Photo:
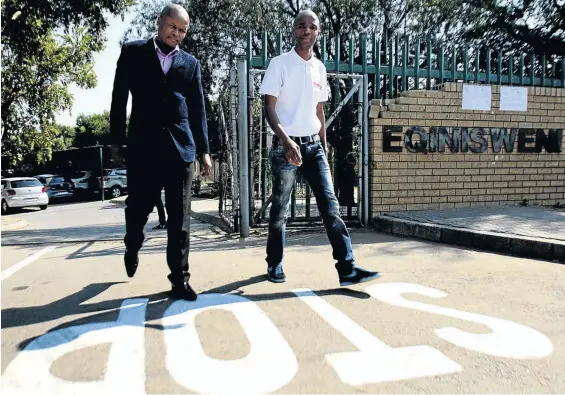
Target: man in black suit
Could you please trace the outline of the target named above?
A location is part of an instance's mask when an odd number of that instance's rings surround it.
[[[132,108],[127,138],[128,195],[125,210],[126,228],[124,261],[128,277],[134,277],[138,264],[138,253],[145,238],[145,228],[148,218],[163,187],[168,214],[168,227],[167,261],[170,271],[168,277],[172,285],[172,295],[179,299],[194,300],[198,297],[187,281],[190,277],[188,260],[189,250],[191,186],[194,173],[193,161],[200,157],[204,175],[209,174],[211,167],[206,116],[199,61],[178,47],[186,36],[189,25],[189,17],[185,9],[175,3],[165,6],[157,20],[157,35],[147,40],[132,41],[123,45],[117,65],[112,97],[110,124],[114,155],[126,141],[126,111],[129,91],[132,95]]]

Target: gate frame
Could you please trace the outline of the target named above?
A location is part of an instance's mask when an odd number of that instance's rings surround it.
[[[235,180],[239,177],[239,202],[240,236],[245,238],[249,236],[251,213],[251,204],[255,202],[250,199],[251,181],[249,175],[249,139],[250,129],[248,101],[255,98],[250,93],[249,85],[253,86],[252,82],[256,75],[267,71],[263,69],[249,69],[246,55],[237,58],[237,82],[233,79],[235,73],[231,72],[231,82],[237,84],[238,99],[237,132],[239,152],[239,166],[234,168],[232,185],[236,185]],[[359,104],[358,113],[358,120],[361,131],[361,137],[358,142],[362,146],[358,150],[358,180],[358,204],[357,215],[360,222],[364,227],[368,226],[369,216],[369,196],[368,181],[369,177],[368,142],[368,114],[369,110],[368,79],[368,74],[359,74],[337,73],[328,72],[327,75],[339,78],[350,78],[357,81],[342,100],[327,120],[326,127],[330,126],[344,106],[353,96],[357,91]],[[233,91],[235,87],[232,84],[232,127],[234,127],[234,96]],[[232,131],[234,138],[236,134]],[[233,146],[236,147],[235,140]]]

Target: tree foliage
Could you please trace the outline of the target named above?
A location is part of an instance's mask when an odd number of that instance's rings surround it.
[[[76,136],[74,144],[74,147],[79,148],[98,145],[106,145],[111,144],[110,133],[110,115],[108,110],[100,114],[84,115],[82,114],[77,117],[75,130]]]
[[[40,129],[25,129],[18,133],[9,134],[4,137],[2,143],[3,147],[2,164],[2,168],[3,172],[7,170],[26,173],[33,172],[33,170],[41,168],[51,160],[53,151],[68,149],[72,147],[74,142],[75,132],[74,128],[66,125],[50,124],[46,124]]]
[[[565,0],[521,0],[517,1],[477,0],[429,0],[428,5],[428,15],[435,15],[435,25],[426,26],[428,30],[439,34],[443,37],[452,41],[457,40],[470,41],[495,48],[502,48],[508,51],[519,51],[563,55],[565,54]]]
[[[56,143],[50,141],[54,130],[60,130],[55,124],[55,115],[61,111],[71,108],[73,99],[68,90],[69,85],[74,84],[81,88],[93,88],[96,84],[96,77],[93,71],[93,54],[102,49],[105,41],[104,32],[107,25],[105,13],[122,14],[133,0],[110,0],[66,1],[47,0],[39,2],[31,0],[7,0],[2,2],[2,72],[1,105],[3,166],[14,166],[22,161],[31,147],[36,150],[38,161],[48,156]]]

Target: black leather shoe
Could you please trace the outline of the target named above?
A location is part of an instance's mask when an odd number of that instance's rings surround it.
[[[277,283],[284,283],[286,280],[286,276],[283,270],[282,264],[279,264],[275,266],[268,266],[267,269],[267,273],[268,279],[270,282]]]
[[[131,279],[134,275],[137,269],[139,261],[138,257],[138,253],[136,251],[132,251],[126,250],[124,257],[124,261],[127,274]]]
[[[173,297],[177,299],[181,299],[190,301],[194,301],[198,298],[196,293],[191,287],[188,282],[187,280],[180,285],[173,285],[172,288],[171,292]]]

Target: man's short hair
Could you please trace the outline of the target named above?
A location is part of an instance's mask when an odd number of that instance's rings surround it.
[[[320,22],[318,16],[311,10],[301,10],[296,16],[294,20],[293,26],[295,27],[304,16],[310,16],[318,22],[318,25],[320,25]]]
[[[165,5],[160,14],[160,18],[169,17],[175,15],[179,15],[184,16],[185,14],[188,19],[188,14],[185,8],[178,4],[170,3],[166,5]]]

